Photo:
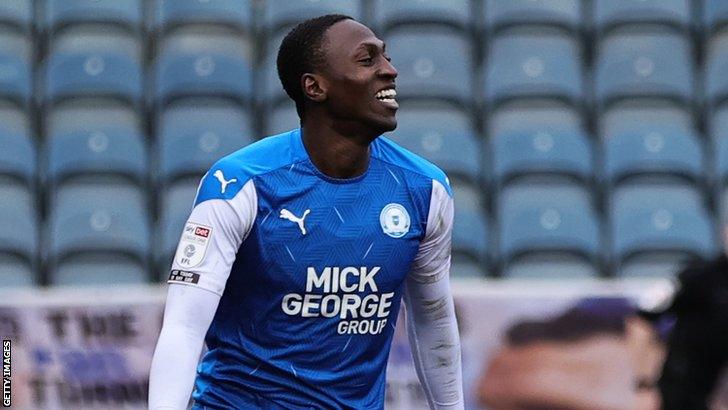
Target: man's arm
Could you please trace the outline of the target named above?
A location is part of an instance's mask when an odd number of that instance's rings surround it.
[[[228,186],[228,196],[222,197],[219,182],[208,173],[203,178],[193,210],[186,224],[173,262],[162,330],[155,351],[150,372],[149,409],[185,409],[189,400],[196,373],[196,369],[206,334],[215,314],[238,250],[251,228],[256,215],[257,198],[252,179],[232,193]]]
[[[433,180],[433,190],[425,238],[421,244],[409,275],[406,280],[404,299],[406,306],[408,334],[418,375],[432,409],[464,409],[462,382],[460,342],[452,297],[449,282],[449,273],[451,254],[451,241],[453,214],[453,201],[443,185]]]
[[[205,335],[211,323],[217,308],[221,296],[203,289],[179,284],[170,284],[165,309],[163,327],[158,340],[151,366],[149,392],[149,408],[153,410],[158,409],[186,409],[196,374],[195,370],[201,353]]]

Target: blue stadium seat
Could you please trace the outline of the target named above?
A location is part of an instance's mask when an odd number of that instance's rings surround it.
[[[157,268],[162,274],[164,279],[169,272],[169,269],[185,223],[191,212],[198,186],[198,182],[188,180],[168,186],[162,193],[160,200],[160,218],[158,231],[161,245],[158,249],[158,254],[156,260]]]
[[[74,98],[85,97],[100,97],[117,99],[133,105],[139,104],[143,94],[142,84],[141,45],[133,36],[114,31],[110,28],[79,28],[66,29],[61,35],[54,38],[45,65],[46,102],[53,104]]]
[[[440,167],[451,177],[459,177],[477,182],[481,175],[481,162],[483,157],[480,139],[472,125],[468,113],[457,109],[446,106],[419,104],[413,102],[412,105],[404,103],[397,114],[398,125],[396,131],[386,135],[407,149],[431,161]]]
[[[180,98],[191,97],[216,97],[230,99],[240,104],[247,105],[252,94],[252,60],[250,59],[251,45],[245,37],[240,36],[197,33],[193,31],[180,32],[167,38],[162,43],[161,50],[157,57],[155,72],[155,99],[158,104],[166,104]]]
[[[724,185],[728,180],[728,104],[722,106],[716,111],[714,112],[710,121],[711,134],[711,138],[715,145],[714,145],[717,152],[716,157],[716,175]],[[728,218],[723,221],[728,223]]]
[[[704,14],[703,18],[704,28],[708,31],[715,31],[719,30],[728,24],[728,3],[723,0],[705,0],[703,7]]]
[[[472,9],[469,0],[452,0],[448,1],[428,0],[400,0],[396,1],[378,0],[375,4],[376,19],[386,30],[395,26],[405,24],[444,24],[460,29],[467,29],[471,23]]]
[[[610,110],[602,116],[602,139],[604,146],[605,175],[609,181],[616,183],[632,177],[650,175],[674,176],[688,179],[694,182],[702,182],[705,171],[703,165],[704,161],[701,142],[693,127],[690,113],[675,107],[653,107],[629,104]]]
[[[38,223],[36,201],[31,190],[21,185],[4,182],[0,184],[0,229],[0,279],[9,281],[8,285],[32,285],[35,281],[34,269],[36,265],[38,248]]]
[[[475,278],[482,279],[489,276],[489,271],[486,266],[482,263],[465,258],[456,253],[452,255],[450,271],[451,278]]]
[[[31,58],[32,52],[30,39],[24,35],[10,31],[0,30],[0,99],[5,99],[22,106],[27,106],[31,99],[32,89],[32,67]]]
[[[472,212],[478,213],[485,209],[485,199],[479,185],[473,184],[455,179],[451,181],[451,186],[453,194],[454,205],[456,212],[466,209]]]
[[[498,211],[500,234],[501,257],[507,274],[510,266],[527,261],[530,256],[550,257],[549,261],[568,272],[580,272],[584,276],[595,275],[598,271],[595,267],[600,258],[600,230],[599,223],[589,191],[577,185],[539,183],[522,183],[510,185],[500,193]],[[550,271],[544,260],[539,260],[545,263],[541,270],[545,273]],[[519,267],[519,271],[529,268]]]
[[[452,250],[454,254],[459,254],[467,257],[473,261],[481,263],[486,263],[488,259],[488,248],[489,226],[487,214],[481,210],[463,208],[455,212],[454,218],[452,238]]]
[[[387,51],[399,73],[397,80],[397,100],[416,98],[436,98],[466,104],[471,100],[472,88],[471,67],[473,63],[471,49],[467,38],[445,28],[404,28],[389,32],[386,37]]]
[[[256,94],[261,102],[267,105],[269,108],[276,107],[281,104],[290,102],[292,107],[294,105],[284,90],[278,75],[276,61],[279,47],[286,33],[282,32],[268,38],[265,57],[263,59],[262,75],[258,77],[264,77],[262,84],[256,84]]]
[[[622,25],[635,24],[657,24],[670,26],[682,29],[688,29],[691,25],[691,0],[642,0],[638,1],[628,0],[594,0],[594,23],[598,30],[602,31]]]
[[[13,255],[0,253],[0,288],[30,288],[36,286],[36,274],[32,266],[22,259]]]
[[[146,270],[148,254],[150,247],[150,220],[144,191],[132,186],[123,184],[88,184],[69,184],[59,189],[52,200],[48,228],[49,258],[52,284],[65,284],[98,283],[101,277],[104,282],[117,283],[142,282],[146,281]]]
[[[591,142],[582,125],[578,115],[570,108],[558,105],[530,106],[505,107],[493,113],[489,122],[490,141],[492,145],[493,170],[496,181],[502,185],[515,178],[528,175],[547,174],[568,176],[584,182],[591,181],[594,174],[593,156]]]
[[[327,14],[341,14],[348,15],[356,19],[360,19],[361,11],[359,2],[355,0],[301,0],[297,1],[283,0],[266,0],[264,22],[269,31],[278,31],[297,24],[307,19]]]
[[[52,186],[76,177],[85,177],[91,175],[105,175],[122,177],[143,186],[146,180],[148,171],[147,167],[148,157],[141,128],[141,121],[133,111],[125,107],[105,106],[64,106],[51,110],[48,116],[48,128],[46,140],[47,152],[47,177]]]
[[[11,106],[0,105],[0,146],[4,148],[0,152],[0,176],[7,177],[20,181],[29,186],[33,186],[36,174],[36,164],[35,141],[32,135],[27,115],[23,111]]]
[[[186,177],[194,177],[198,179],[220,158],[242,148],[255,140],[255,134],[248,114],[235,105],[205,105],[201,100],[199,103],[177,104],[169,107],[163,112],[158,121],[159,127],[158,132],[159,144],[160,174],[162,181],[167,182]]]
[[[156,0],[156,23],[159,28],[166,30],[192,24],[200,24],[221,25],[233,28],[243,32],[250,32],[252,24],[251,0],[219,0],[211,1],[189,0]]]
[[[293,102],[290,100],[284,104],[273,109],[268,116],[267,119],[266,136],[274,135],[295,129],[300,127],[300,121]]]
[[[608,104],[619,99],[635,97],[664,98],[684,103],[690,103],[693,99],[693,85],[692,54],[690,43],[684,36],[670,33],[634,33],[616,32],[603,39],[600,43],[595,74],[595,84],[596,96],[601,104]]]
[[[706,71],[706,93],[710,103],[717,104],[728,100],[728,32],[711,39],[708,44],[707,48]]]
[[[498,181],[503,184],[514,178],[537,174],[544,174],[561,175],[576,178],[583,181],[589,181],[593,174],[592,153],[590,142],[584,134],[578,133],[552,132],[533,129],[533,132],[494,135],[492,140],[493,148],[494,174]]]
[[[0,2],[0,24],[9,26],[25,33],[28,33],[32,31],[33,23],[33,0],[4,0]]]
[[[612,243],[613,256],[620,275],[631,276],[649,276],[672,275],[677,262],[687,255],[692,256],[708,257],[715,249],[711,222],[699,191],[690,186],[672,185],[648,185],[638,184],[618,188],[612,195],[609,212],[611,221]]]
[[[76,24],[85,24],[92,23],[117,25],[133,32],[141,31],[143,20],[143,0],[46,0],[44,9],[45,27],[48,31],[53,31]]]
[[[519,25],[539,25],[556,26],[575,32],[580,28],[583,3],[579,0],[552,0],[548,1],[514,0],[507,1],[495,0],[485,0],[485,20],[486,26],[491,32]]]
[[[579,43],[574,38],[564,35],[535,32],[517,33],[498,35],[492,42],[486,57],[485,95],[488,102],[495,104],[518,98],[546,98],[559,99],[575,104],[583,98],[581,59]]]

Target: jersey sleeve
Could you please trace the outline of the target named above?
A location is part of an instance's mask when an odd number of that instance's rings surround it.
[[[405,285],[405,298],[408,335],[418,376],[423,386],[431,408],[436,409],[460,409],[464,407],[462,383],[460,342],[452,297],[449,282],[449,275],[451,256],[451,242],[453,218],[453,200],[446,186],[434,179],[427,226],[424,239],[421,243]]]
[[[208,173],[201,181],[194,207],[184,227],[173,261],[168,283],[179,283],[199,287],[222,296],[225,285],[240,246],[250,232],[257,213],[257,196],[252,178],[246,181],[242,187],[227,186],[238,182],[232,179],[226,181],[224,176],[219,178]],[[224,180],[228,192],[224,192],[222,183],[219,179]]]

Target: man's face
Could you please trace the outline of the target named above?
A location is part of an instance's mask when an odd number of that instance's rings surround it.
[[[398,73],[389,61],[383,41],[377,38],[369,28],[352,20],[344,20],[333,25],[326,32],[322,46],[325,55],[326,64],[321,70],[321,86],[327,95],[324,103],[335,119],[359,122],[381,133],[394,130],[397,124],[395,115],[398,105],[395,99],[395,79]]]

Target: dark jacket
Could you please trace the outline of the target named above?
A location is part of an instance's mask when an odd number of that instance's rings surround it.
[[[659,384],[664,410],[696,410],[707,409],[709,398],[715,387],[718,378],[728,362],[728,258],[724,255],[707,262],[695,262],[686,267],[678,276],[679,286],[672,304],[665,313],[674,315],[676,319],[675,325],[668,339],[668,350]]]

